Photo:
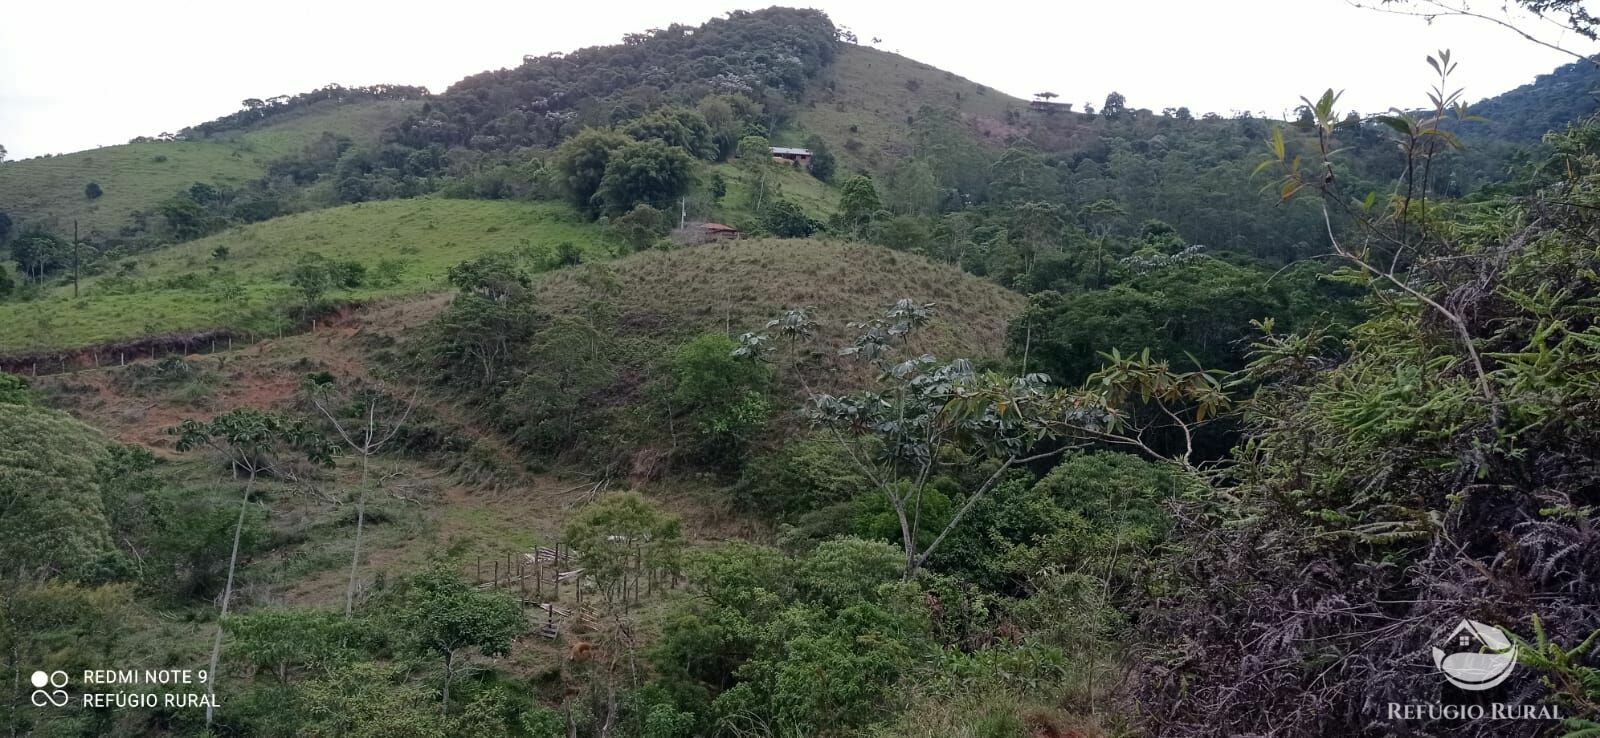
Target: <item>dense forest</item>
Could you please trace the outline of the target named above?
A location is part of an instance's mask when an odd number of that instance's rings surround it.
[[[466,78],[442,92],[389,84],[246,100],[240,112],[110,151],[0,163],[0,193],[50,190],[60,178],[138,165],[155,199],[108,215],[104,173],[50,197],[0,204],[0,728],[15,736],[936,736],[1589,736],[1600,731],[1600,126],[1596,62],[1578,61],[1504,95],[1465,105],[1451,75],[1478,60],[1431,53],[1432,88],[1380,115],[1343,109],[1336,91],[1307,94],[1292,121],[1137,108],[1115,92],[1097,107],[1022,100],[867,46],[819,11],[770,8],[660,29]],[[1490,631],[1477,664],[1509,659],[1489,689],[1465,688],[1440,664],[1466,622]],[[185,686],[86,684],[89,669],[186,669],[203,677]],[[1592,39],[1595,21],[1570,1],[1524,3]],[[121,224],[74,234],[71,221],[92,216]]]

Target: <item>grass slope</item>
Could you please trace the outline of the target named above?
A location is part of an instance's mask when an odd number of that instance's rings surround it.
[[[877,169],[914,153],[909,118],[914,118],[925,105],[953,110],[975,127],[986,129],[1002,127],[1007,110],[1027,111],[1027,103],[975,82],[906,57],[858,45],[845,45],[825,74],[815,82],[796,118],[800,130],[822,136],[832,147],[844,170]],[[788,138],[780,137],[781,144],[800,145],[801,133]]]
[[[935,319],[921,337],[915,349],[946,357],[990,357],[1002,354],[1006,323],[1023,308],[1024,298],[991,282],[919,256],[872,245],[812,239],[754,239],[721,242],[667,251],[647,251],[610,262],[543,274],[537,283],[543,301],[557,308],[580,309],[592,296],[595,272],[607,272],[616,283],[615,298],[624,330],[675,344],[704,331],[725,331],[732,335],[760,328],[784,308],[810,306],[824,346],[842,344],[856,334],[844,324],[881,315],[888,306],[901,297],[937,303]]]
[[[837,210],[839,193],[827,183],[822,182],[803,169],[775,163],[767,172],[769,199],[779,197],[792,201],[811,217],[826,222]],[[748,231],[759,227],[758,217],[747,207],[755,177],[737,161],[712,164],[708,170],[715,176],[722,176],[728,188],[720,207],[721,217],[729,223]]]
[[[21,225],[37,224],[68,235],[77,219],[82,235],[115,234],[134,211],[146,210],[196,182],[237,185],[264,175],[268,162],[297,153],[327,131],[361,142],[373,141],[384,128],[420,106],[420,101],[364,101],[356,103],[318,105],[253,130],[234,132],[201,140],[127,144],[0,164],[0,207]],[[94,200],[85,198],[84,186],[91,181],[99,184],[105,194]]]
[[[295,298],[285,275],[306,252],[361,263],[371,270],[384,260],[402,261],[406,267],[398,284],[341,291],[329,296],[338,299],[362,299],[424,292],[442,287],[448,267],[488,251],[518,249],[537,253],[568,240],[595,256],[605,253],[598,227],[581,221],[562,204],[423,198],[365,203],[303,213],[234,229],[141,256],[132,278],[100,275],[83,281],[81,299],[72,299],[71,286],[58,286],[40,300],[0,304],[0,351],[9,353],[66,348],[173,331],[223,327],[270,331],[275,307]],[[219,246],[229,249],[226,260],[211,256]]]

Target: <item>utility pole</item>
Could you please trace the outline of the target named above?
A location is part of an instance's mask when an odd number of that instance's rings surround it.
[[[679,228],[680,230],[684,228],[686,224],[686,198],[680,196],[680,223]]]
[[[79,298],[79,267],[80,263],[79,254],[79,239],[78,222],[75,218],[74,223],[73,252],[73,275],[74,299]]]

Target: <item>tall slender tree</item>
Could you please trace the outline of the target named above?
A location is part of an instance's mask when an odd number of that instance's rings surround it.
[[[388,402],[389,396],[382,386],[366,386],[351,390],[343,390],[334,382],[309,381],[306,390],[313,404],[332,426],[339,437],[359,459],[360,478],[356,502],[356,524],[344,612],[346,618],[350,618],[358,585],[366,507],[371,485],[371,458],[394,438],[410,417],[417,401],[415,391],[403,405]]]
[[[314,463],[331,464],[331,444],[301,421],[250,408],[236,409],[205,422],[188,418],[166,432],[177,437],[176,449],[183,453],[203,446],[212,449],[225,459],[234,478],[244,474],[239,512],[233,536],[224,592],[219,607],[219,620],[208,664],[206,722],[209,727],[214,717],[215,692],[224,634],[223,620],[228,616],[234,591],[241,537],[247,513],[258,479],[265,474],[285,475],[288,470],[281,465],[278,456],[286,452],[298,453]]]

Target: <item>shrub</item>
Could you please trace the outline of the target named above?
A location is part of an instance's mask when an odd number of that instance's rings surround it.
[[[701,459],[717,465],[736,466],[742,463],[744,450],[766,422],[771,410],[765,395],[771,375],[764,364],[733,356],[738,344],[722,333],[706,333],[694,339],[679,349],[671,361],[670,372],[675,386],[671,397],[673,411],[689,420],[697,439],[695,452]]]
[[[775,518],[781,519],[853,500],[863,490],[870,489],[870,484],[849,461],[846,451],[827,435],[809,435],[786,443],[776,451],[752,459],[734,488],[735,500],[741,507]]]
[[[765,210],[762,219],[763,227],[774,235],[784,238],[806,237],[816,232],[821,227],[819,223],[805,214],[800,207],[791,201],[782,198],[774,200]]]
[[[28,389],[28,383],[26,379],[20,376],[0,371],[0,404],[26,405],[31,403],[31,396]]]

